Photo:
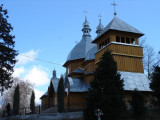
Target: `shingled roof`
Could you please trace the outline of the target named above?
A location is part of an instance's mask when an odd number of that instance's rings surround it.
[[[115,16],[113,19],[104,29],[94,40],[93,42],[102,35],[108,31],[111,30],[121,31],[126,32],[133,33],[141,35],[145,35],[137,29],[131,26],[117,17]]]

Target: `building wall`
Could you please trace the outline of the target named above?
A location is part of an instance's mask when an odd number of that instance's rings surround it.
[[[82,59],[78,59],[80,60],[76,60],[69,62],[67,66],[66,67],[66,74],[68,75],[73,71],[78,68],[83,68],[82,64],[84,60]]]
[[[41,106],[42,111],[48,108],[48,97],[44,97],[41,99],[41,103],[42,107]]]
[[[89,63],[85,65],[84,68],[86,74],[90,72],[91,72],[95,71],[96,65],[95,66],[95,61],[90,61],[92,62],[87,62]]]
[[[152,103],[151,98],[152,100],[151,92],[143,92],[142,90],[142,93],[146,102],[145,105],[149,105],[152,104],[151,101]],[[132,91],[125,91],[124,96],[124,98],[126,105],[130,105],[129,102],[132,98]]]
[[[93,80],[93,74],[91,75],[86,75],[85,79],[88,84]]]
[[[134,46],[125,45],[117,44],[113,44],[115,43],[111,44],[110,44],[96,53],[95,56],[95,63],[98,63],[100,59],[105,52],[105,51],[110,50],[111,50],[111,51],[113,55],[114,60],[118,63],[117,64],[118,71],[136,72],[140,73],[144,73],[143,66],[142,57],[143,59],[143,54],[142,47]]]
[[[80,108],[84,106],[86,93],[84,91],[83,93],[77,92],[71,92],[69,96],[70,100],[69,98],[70,104],[70,108]],[[65,103],[65,107],[67,107],[67,95],[66,93],[64,101]]]

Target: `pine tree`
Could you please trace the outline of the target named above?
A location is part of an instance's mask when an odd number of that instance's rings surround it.
[[[142,118],[144,115],[146,110],[145,105],[145,100],[143,94],[139,91],[136,90],[132,92],[132,97],[131,101],[129,101],[130,104],[132,108],[134,113],[134,117],[144,119]]]
[[[6,14],[8,14],[7,10],[5,10],[3,9],[3,5],[1,5],[0,8],[0,90],[1,94],[2,94],[4,90],[10,88],[12,84],[11,76],[13,72],[13,68],[16,62],[15,56],[16,57],[17,56],[17,52],[18,51],[14,50],[15,42],[13,39],[16,37],[12,35],[11,32],[13,29],[10,23],[8,23],[7,18],[8,20],[8,15]]]
[[[153,97],[154,95],[157,99],[160,107],[160,67],[158,66],[157,65],[154,69],[154,71],[151,76],[151,80],[150,87],[153,91]]]
[[[30,102],[30,108],[32,113],[35,113],[35,94],[33,90],[32,92]]]
[[[58,112],[64,112],[64,97],[65,93],[64,88],[64,80],[62,76],[61,77],[58,84],[57,96],[58,108]]]
[[[123,91],[124,93],[123,84],[123,79],[120,78],[120,74],[117,71],[117,67],[116,63],[113,58],[110,51],[106,51],[103,55],[94,73],[94,77],[90,84],[90,86],[87,97],[86,98],[86,108],[85,119],[88,120],[92,120],[97,119],[95,116],[95,110],[97,109],[101,109],[103,113],[102,120],[117,120],[120,116],[122,112],[125,108],[125,104],[123,98]]]
[[[19,85],[17,85],[15,89],[13,101],[13,105],[14,115],[18,115],[19,113],[20,97]]]

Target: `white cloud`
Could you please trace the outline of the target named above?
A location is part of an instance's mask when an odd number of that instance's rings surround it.
[[[24,79],[27,80],[31,81],[33,83],[37,86],[44,85],[50,82],[49,81],[49,80],[47,72],[46,73],[45,69],[35,66],[33,66],[33,68],[25,75]]]
[[[34,89],[35,95],[35,103],[37,104],[41,104],[41,102],[40,97],[45,93],[42,91],[37,90],[39,89]]]
[[[32,50],[29,51],[25,53],[21,54],[20,53],[17,57],[18,61],[16,64],[17,65],[23,65],[28,63],[29,62],[34,61],[34,58],[36,58],[38,53],[38,51]]]
[[[15,68],[14,70],[13,77],[21,77],[19,76],[25,72],[25,71],[24,67],[18,67],[20,68]]]

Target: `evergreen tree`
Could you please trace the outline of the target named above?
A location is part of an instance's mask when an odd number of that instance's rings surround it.
[[[1,94],[2,94],[4,90],[10,88],[12,83],[11,76],[13,72],[13,68],[16,62],[16,61],[15,57],[17,56],[17,52],[18,51],[14,50],[15,42],[13,39],[16,37],[12,35],[11,32],[13,29],[10,23],[8,23],[7,18],[8,20],[8,15],[6,14],[8,14],[7,10],[5,10],[3,9],[3,5],[1,5],[0,8],[0,90]]]
[[[151,80],[150,87],[153,91],[153,97],[154,95],[157,99],[160,107],[160,67],[158,66],[157,65],[154,69],[154,71],[151,76]]]
[[[17,85],[15,89],[13,101],[13,105],[14,115],[18,115],[19,113],[19,108],[20,100],[20,96],[19,85]]]
[[[64,112],[64,97],[65,93],[64,88],[64,80],[62,76],[61,77],[58,84],[57,96],[58,108],[58,112]]]
[[[86,108],[85,119],[88,120],[92,120],[97,119],[95,116],[95,110],[99,108],[100,109],[101,109],[103,113],[102,120],[116,120],[121,117],[120,116],[122,112],[125,108],[125,104],[123,98],[123,91],[124,93],[123,84],[123,79],[120,78],[121,75],[117,72],[117,67],[116,63],[113,58],[110,51],[106,51],[103,55],[94,73],[94,77],[90,84],[90,86],[87,97],[86,98]]]
[[[146,110],[145,105],[145,101],[144,97],[140,91],[135,90],[135,91],[132,92],[132,98],[130,102],[129,100],[129,102],[132,107],[134,113],[134,117],[142,119],[144,118],[142,118],[145,113]]]
[[[32,113],[35,113],[35,94],[33,90],[32,92],[30,102],[30,108]]]

